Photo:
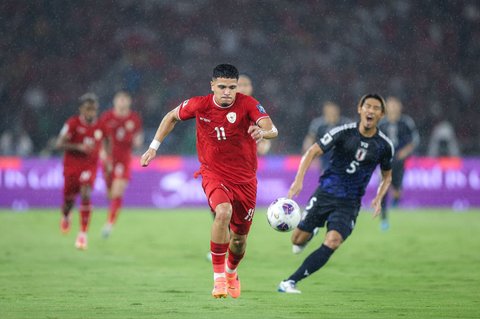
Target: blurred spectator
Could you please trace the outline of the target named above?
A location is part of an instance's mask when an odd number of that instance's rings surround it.
[[[4,131],[0,137],[0,154],[4,155],[15,156],[19,156],[26,157],[31,155],[33,151],[33,145],[32,141],[26,131],[18,128],[13,131],[9,130]]]
[[[416,1],[412,0],[374,1],[264,1],[246,0],[229,2],[229,8],[234,15],[225,15],[220,0],[185,1],[63,1],[26,1],[5,0],[0,3],[0,71],[0,103],[4,115],[0,120],[0,133],[9,129],[13,123],[21,123],[32,139],[36,153],[44,149],[49,139],[57,134],[67,116],[75,111],[75,98],[88,89],[98,93],[105,109],[113,91],[126,87],[133,92],[134,108],[143,116],[146,132],[154,129],[163,114],[180,103],[186,97],[208,93],[209,87],[204,85],[206,72],[218,63],[229,62],[238,66],[241,72],[255,73],[258,86],[256,97],[265,104],[282,133],[272,152],[299,153],[303,137],[308,131],[308,121],[317,115],[317,101],[333,100],[342,106],[342,114],[354,118],[358,97],[366,92],[378,92],[386,96],[395,95],[405,102],[405,111],[415,119],[422,136],[429,136],[433,130],[431,104],[450,105],[443,113],[457,130],[458,142],[468,154],[480,154],[480,129],[478,125],[480,98],[480,6],[477,0]],[[192,128],[185,123],[185,129],[176,131],[162,149],[166,152],[178,153],[191,148],[179,147],[191,140]],[[419,155],[427,152],[426,142],[422,142],[418,150]]]
[[[435,125],[431,134],[428,146],[428,156],[436,157],[453,156],[460,156],[460,150],[455,133],[454,128],[451,123],[446,120],[444,120]]]

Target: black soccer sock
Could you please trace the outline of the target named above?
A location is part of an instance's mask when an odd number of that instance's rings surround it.
[[[322,244],[320,248],[316,250],[308,256],[294,274],[293,274],[287,279],[297,282],[307,277],[315,272],[325,265],[334,251],[334,250]]]
[[[387,220],[387,210],[388,198],[388,194],[386,194],[383,198],[381,204],[381,220]]]

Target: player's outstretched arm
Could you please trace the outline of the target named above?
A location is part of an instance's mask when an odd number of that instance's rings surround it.
[[[71,143],[68,137],[64,134],[60,134],[57,139],[55,146],[58,150],[69,151],[75,151],[84,153],[88,153],[94,149],[90,146],[86,144],[80,143]]]
[[[163,118],[156,132],[155,136],[150,145],[148,149],[142,156],[140,161],[142,166],[148,166],[151,160],[153,160],[160,145],[166,137],[174,128],[174,127],[179,120],[178,115],[178,107],[177,107],[166,114]]]
[[[291,185],[287,197],[292,198],[300,193],[303,187],[303,181],[306,173],[312,162],[314,158],[323,154],[323,151],[317,143],[315,143],[311,146],[310,146],[302,157],[299,166],[295,179]]]
[[[374,218],[380,214],[381,210],[381,203],[383,198],[387,192],[392,180],[392,170],[388,170],[386,171],[382,170],[381,172],[382,178],[375,197],[372,201],[371,205],[374,209],[374,213],[373,216]]]

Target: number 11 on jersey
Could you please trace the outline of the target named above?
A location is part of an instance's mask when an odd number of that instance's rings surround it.
[[[226,136],[224,127],[216,127],[214,128],[217,133],[217,139],[220,140],[226,140]]]

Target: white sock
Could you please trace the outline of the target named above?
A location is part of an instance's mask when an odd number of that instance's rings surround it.
[[[226,277],[224,272],[222,273],[214,273],[214,280],[216,280],[218,278],[224,278]]]
[[[227,264],[226,268],[226,272],[230,274],[233,274],[237,272],[237,271],[236,267],[235,269],[230,269]]]

